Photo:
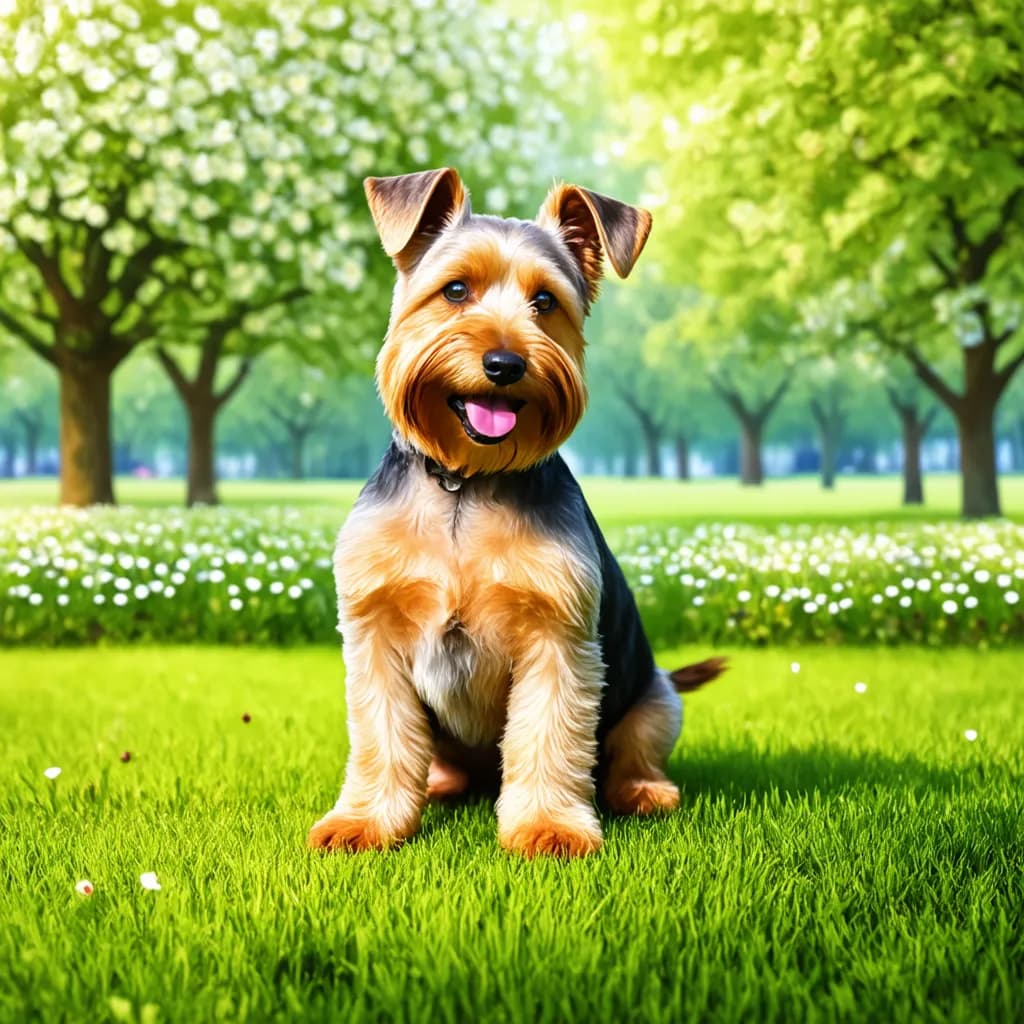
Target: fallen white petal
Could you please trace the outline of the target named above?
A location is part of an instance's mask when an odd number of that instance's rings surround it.
[[[160,891],[161,887],[155,872],[144,872],[140,877],[140,882],[143,888],[152,891]]]
[[[48,768],[44,772],[44,774],[47,778],[52,780],[57,778],[61,774],[62,770],[61,767],[53,766]]]

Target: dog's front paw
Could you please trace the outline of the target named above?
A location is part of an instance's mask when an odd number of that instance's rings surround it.
[[[500,833],[500,842],[505,849],[531,859],[537,856],[551,856],[563,858],[581,857],[597,852],[603,843],[599,825],[584,827],[544,819],[516,825]]]
[[[386,833],[373,819],[352,817],[338,812],[331,812],[315,824],[310,830],[307,836],[307,843],[310,848],[319,850],[330,851],[342,850],[350,852],[389,848],[401,842],[402,838]]]

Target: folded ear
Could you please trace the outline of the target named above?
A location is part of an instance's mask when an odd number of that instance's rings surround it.
[[[442,230],[468,209],[468,195],[456,170],[452,168],[443,168],[390,177],[365,179],[364,187],[371,213],[384,249],[400,269],[410,266]]]
[[[649,212],[575,185],[560,184],[553,187],[542,205],[537,218],[537,224],[558,232],[580,265],[588,284],[591,299],[596,296],[598,282],[602,274],[602,256],[606,257],[620,278],[627,277],[643,249],[653,222]]]

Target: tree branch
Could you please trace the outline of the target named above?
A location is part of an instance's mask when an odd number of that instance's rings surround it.
[[[192,393],[192,385],[185,375],[180,366],[167,350],[162,346],[157,346],[155,353],[159,361],[182,399],[188,402]]]
[[[769,417],[788,389],[792,380],[792,373],[788,373],[780,382],[766,401],[761,406],[757,413],[758,417],[762,422]]]
[[[913,345],[900,349],[911,364],[918,379],[936,395],[954,414],[958,415],[961,403],[961,396],[952,389],[939,374],[923,357]]]
[[[48,255],[38,243],[14,235],[16,244],[29,261],[36,267],[43,279],[45,285],[57,305],[62,321],[76,323],[81,312],[78,301],[61,275],[58,259]]]
[[[1019,354],[1009,361],[1003,368],[996,372],[996,392],[997,400],[1002,394],[1010,382],[1014,375],[1024,363],[1024,349]]]
[[[215,405],[218,409],[229,401],[242,385],[250,372],[253,364],[253,359],[247,357],[241,361],[228,385],[219,393],[214,394]]]
[[[54,346],[47,345],[38,339],[32,331],[0,307],[0,323],[8,332],[22,341],[37,355],[53,366],[57,366],[57,360]]]

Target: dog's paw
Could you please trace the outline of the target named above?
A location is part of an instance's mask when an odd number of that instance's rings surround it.
[[[313,825],[307,836],[307,845],[313,849],[327,851],[341,850],[351,852],[389,848],[402,840],[387,834],[371,819],[350,817],[340,813],[332,812]]]
[[[500,842],[505,849],[531,859],[537,856],[550,856],[562,858],[582,857],[597,852],[603,843],[600,828],[583,829],[550,821],[539,821],[515,826],[501,834]]]
[[[651,815],[670,812],[678,808],[680,800],[679,788],[669,780],[635,779],[626,779],[607,791],[606,798],[609,809],[616,814],[627,815]]]

